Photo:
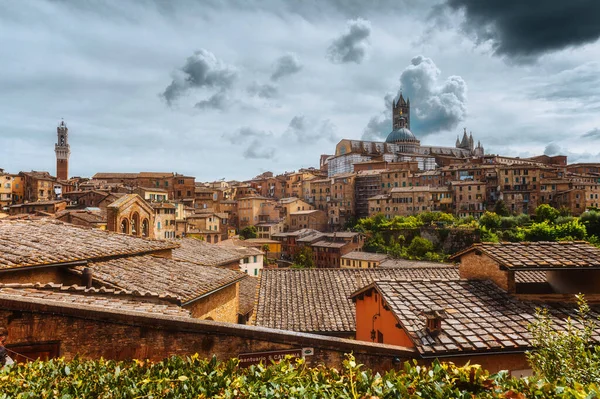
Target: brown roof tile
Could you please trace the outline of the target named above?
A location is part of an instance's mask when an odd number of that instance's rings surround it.
[[[134,257],[116,259],[100,262],[91,263],[88,267],[92,269],[94,281],[127,290],[147,291],[161,295],[169,295],[179,298],[183,303],[193,300],[247,277],[244,273],[223,268],[209,267],[172,259],[147,255]],[[84,267],[78,266],[74,269],[81,273]]]
[[[260,279],[255,324],[259,326],[303,332],[342,333],[355,333],[355,307],[349,297],[356,290],[369,284],[378,279],[416,278],[439,278],[458,279],[458,268],[439,266],[434,268],[388,268],[366,269],[326,269],[292,270],[263,269]]]
[[[516,270],[541,270],[559,268],[573,268],[577,269],[586,268],[600,268],[600,249],[585,242],[550,242],[488,243],[476,244],[464,251],[454,255],[451,259],[459,259],[462,255],[475,250],[479,250],[496,261],[503,267]]]
[[[102,288],[87,288],[80,286],[64,286],[60,284],[0,284],[0,295],[4,298],[16,297],[25,298],[35,298],[40,299],[49,304],[56,304],[65,303],[85,307],[117,309],[138,312],[190,317],[190,311],[181,307],[170,297],[159,296],[154,294]]]
[[[255,277],[248,276],[248,277],[240,281],[239,288],[239,314],[246,315],[253,312],[255,304],[256,296],[256,292],[258,284],[259,279]]]
[[[175,241],[180,243],[180,247],[172,250],[172,258],[175,259],[189,262],[200,265],[211,266],[219,266],[226,265],[237,262],[245,256],[231,247],[209,244],[201,240],[190,238],[186,238]]]
[[[535,309],[542,304],[520,301],[500,289],[493,282],[470,280],[410,280],[387,280],[373,282],[373,286],[381,293],[385,302],[390,308],[406,331],[420,353],[425,356],[481,351],[516,350],[523,351],[529,349],[531,337],[526,326],[535,319]],[[554,304],[548,306],[551,317],[559,329],[564,328],[564,323],[567,317],[576,318],[576,304]],[[443,310],[442,331],[436,335],[429,334],[425,327],[426,322],[423,312],[438,309]],[[590,318],[597,318],[600,313],[600,307],[594,306]],[[596,333],[594,339],[599,340],[600,328]]]
[[[129,256],[177,248],[179,244],[169,241],[160,241],[141,238],[68,224],[51,219],[41,219],[37,220],[0,220],[0,269],[5,269],[56,264],[85,260],[94,260],[120,256]]]

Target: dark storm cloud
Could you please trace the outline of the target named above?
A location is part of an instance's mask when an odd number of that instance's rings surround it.
[[[289,53],[275,60],[273,73],[271,75],[271,80],[276,81],[283,77],[285,77],[300,72],[302,68],[302,66],[297,56],[293,53]]]
[[[457,127],[458,123],[466,118],[467,108],[467,84],[460,76],[451,76],[442,82],[438,82],[441,72],[432,59],[422,56],[416,56],[411,60],[411,64],[403,71],[400,77],[400,88],[405,98],[409,98],[411,103],[411,130],[420,138],[436,132],[451,130]],[[391,104],[389,96],[386,96],[386,109],[382,114],[371,119],[363,133],[363,139],[368,140],[384,139],[391,130]]]
[[[555,143],[551,143],[546,146],[544,151],[544,155],[550,156],[559,155],[563,155],[564,153],[563,149],[557,144]]]
[[[595,128],[591,130],[582,135],[582,138],[589,138],[596,139],[600,139],[600,129],[596,128]]]
[[[477,43],[491,42],[496,54],[508,56],[515,59],[529,60],[544,53],[593,42],[600,38],[600,0],[527,0],[446,0],[446,4],[453,10],[463,10],[466,20],[463,26],[466,32],[475,36]]]
[[[162,94],[164,98],[169,105],[178,98],[189,90],[202,88],[215,89],[222,91],[226,90],[231,87],[237,76],[236,70],[233,66],[229,65],[218,59],[214,54],[207,50],[203,49],[197,51],[191,56],[187,58],[185,65],[173,73],[173,79],[171,83]]]
[[[257,140],[253,140],[244,151],[243,154],[244,158],[249,159],[273,159],[275,156],[275,149],[266,145],[265,141]]]
[[[323,139],[333,142],[337,139],[335,125],[328,120],[318,121],[310,119],[302,115],[298,116],[294,116],[289,123],[285,136],[294,138],[297,142],[305,144],[311,143]]]
[[[261,98],[268,99],[274,98],[278,96],[278,91],[277,86],[270,84],[260,84],[257,82],[253,82],[247,89],[248,93],[253,96],[257,96]]]
[[[371,23],[363,19],[359,18],[355,20],[349,20],[347,24],[347,30],[332,42],[327,51],[327,56],[330,61],[334,63],[348,63],[353,62],[359,64],[364,60],[369,44],[368,40],[371,32]]]

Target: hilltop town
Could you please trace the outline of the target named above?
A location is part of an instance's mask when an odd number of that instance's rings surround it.
[[[37,171],[1,174],[0,267],[0,322],[8,331],[7,347],[18,362],[39,358],[86,356],[117,359],[144,358],[159,360],[169,355],[198,353],[223,358],[238,357],[249,364],[287,354],[305,358],[313,364],[337,365],[351,351],[361,362],[377,369],[389,369],[409,358],[425,362],[438,358],[458,363],[475,362],[492,371],[505,369],[524,374],[530,372],[525,353],[533,345],[528,326],[534,319],[536,306],[552,305],[551,317],[557,324],[578,313],[574,293],[585,293],[594,317],[600,314],[599,300],[600,249],[583,240],[598,244],[599,218],[593,219],[599,204],[600,164],[569,164],[566,156],[519,158],[488,154],[466,129],[453,148],[423,145],[410,130],[410,101],[401,96],[392,105],[393,128],[384,143],[341,139],[332,155],[322,155],[318,166],[277,175],[267,172],[246,181],[200,182],[175,172],[99,173],[87,178],[69,176],[70,132],[63,120],[56,129],[56,173]]]

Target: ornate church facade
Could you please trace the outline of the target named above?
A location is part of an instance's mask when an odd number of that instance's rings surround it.
[[[328,175],[332,176],[336,174],[353,172],[353,164],[358,163],[376,161],[394,162],[417,161],[421,170],[432,170],[439,166],[443,159],[453,158],[462,159],[484,156],[485,152],[480,142],[475,146],[472,133],[468,135],[465,128],[462,139],[457,138],[455,147],[449,147],[421,145],[420,140],[410,131],[410,99],[405,100],[401,94],[398,99],[392,103],[392,130],[383,142],[342,139],[337,145],[335,155],[328,159]]]

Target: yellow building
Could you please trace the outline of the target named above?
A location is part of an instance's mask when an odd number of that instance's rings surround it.
[[[283,219],[284,229],[289,229],[291,224],[291,219],[290,214],[294,212],[311,210],[316,209],[312,205],[298,198],[294,197],[290,197],[279,200],[279,204],[281,207],[281,216]]]
[[[358,251],[353,251],[341,256],[340,263],[340,268],[363,268],[363,269],[379,267],[382,262],[388,259],[388,255],[384,254],[371,253]]]
[[[253,226],[262,223],[275,221],[279,221],[279,208],[277,202],[268,198],[257,196],[245,197],[238,199],[238,214],[239,228],[241,229],[247,226]]]

